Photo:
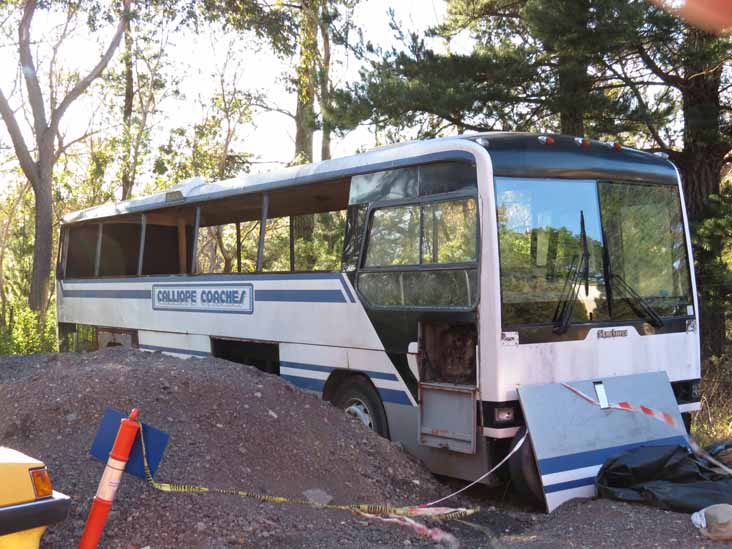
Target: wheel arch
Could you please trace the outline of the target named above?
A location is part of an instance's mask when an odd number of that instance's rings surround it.
[[[362,379],[369,383],[381,401],[381,397],[379,394],[377,389],[370,378],[363,372],[345,369],[339,368],[341,369],[336,369],[331,373],[326,381],[323,391],[322,399],[327,401],[332,402],[335,396],[337,391],[346,381],[357,378]]]
[[[363,382],[371,388],[377,400],[377,404],[381,409],[385,423],[383,436],[388,439],[391,439],[389,419],[381,394],[369,376],[363,372],[345,369],[337,369],[332,372],[326,381],[323,391],[322,399],[334,404],[335,399],[338,392],[344,385],[350,381],[358,381]]]

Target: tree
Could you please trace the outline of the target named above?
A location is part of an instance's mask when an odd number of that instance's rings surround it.
[[[295,142],[295,158],[294,163],[308,163],[313,161],[313,136],[315,129],[315,94],[318,59],[318,24],[319,0],[302,0],[299,11],[298,58],[296,69],[295,84],[297,99],[295,118],[296,129]]]
[[[720,224],[714,220],[725,219],[724,206],[729,197],[721,188],[721,173],[732,147],[732,127],[729,122],[729,108],[722,100],[732,87],[729,64],[732,42],[727,38],[714,35],[704,30],[687,25],[673,15],[653,6],[644,6],[643,16],[628,44],[631,52],[648,74],[640,80],[652,80],[669,91],[681,107],[679,115],[682,131],[678,139],[664,138],[656,126],[649,125],[654,148],[667,154],[678,168],[681,176],[688,215],[695,233],[694,244],[697,275],[702,311],[702,347],[706,355],[723,353],[726,334],[724,305],[729,299],[729,267],[723,256],[725,232],[708,230]],[[624,79],[638,97],[647,92],[637,77]],[[718,201],[721,193],[725,200]]]
[[[342,127],[351,127],[365,118],[375,123],[419,127],[422,135],[432,135],[450,127],[463,130],[487,131],[496,129],[558,131],[572,135],[613,134],[634,129],[637,123],[630,115],[629,93],[622,93],[614,79],[595,67],[616,40],[618,14],[615,0],[518,0],[509,2],[498,0],[451,0],[448,4],[448,18],[431,33],[446,40],[466,30],[474,40],[473,51],[467,54],[438,53],[426,46],[422,37],[398,34],[405,47],[380,54],[347,93],[338,93],[338,117]]]
[[[133,27],[129,22],[125,34],[125,51],[121,76],[123,104],[122,115],[122,135],[116,138],[120,168],[119,179],[122,201],[131,198],[141,166],[150,152],[151,130],[159,111],[158,104],[169,96],[178,94],[178,81],[175,75],[169,72],[170,61],[166,53],[168,45],[168,30],[155,18],[160,16],[160,11],[150,7],[148,12],[137,18]],[[114,86],[119,77],[116,73],[108,76]]]
[[[5,94],[0,89],[0,112],[12,141],[22,171],[32,186],[35,202],[35,214],[33,264],[29,297],[29,306],[45,315],[51,266],[53,234],[53,200],[52,195],[53,167],[65,147],[60,135],[60,122],[70,105],[79,98],[102,73],[113,56],[122,38],[131,0],[123,0],[121,16],[115,32],[105,51],[95,66],[82,78],[77,81],[59,102],[52,71],[48,77],[49,86],[47,102],[44,98],[31,47],[31,24],[37,8],[37,0],[26,0],[19,27],[18,42],[19,62],[23,75],[33,122],[34,150],[29,148],[17,119],[16,113],[11,107]],[[54,52],[58,50],[60,42],[54,47]],[[67,6],[70,14],[74,6]],[[66,37],[62,34],[61,41]]]

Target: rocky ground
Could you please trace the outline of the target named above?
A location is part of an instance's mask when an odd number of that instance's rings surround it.
[[[106,407],[127,411],[138,406],[142,420],[170,433],[170,442],[156,476],[157,480],[242,489],[291,497],[332,498],[334,503],[362,502],[401,505],[428,501],[452,491],[458,484],[437,480],[395,444],[376,436],[339,410],[275,377],[252,368],[217,359],[185,360],[128,350],[110,350],[85,354],[56,354],[0,358],[0,443],[44,460],[53,474],[55,488],[73,497],[69,519],[51,528],[43,538],[44,547],[74,547],[78,540],[104,465],[87,454]],[[264,503],[230,496],[156,493],[140,479],[124,476],[100,546],[117,548],[170,547],[320,547],[325,548],[431,546],[435,545],[401,526],[376,523],[349,513]],[[439,525],[455,536],[462,547],[616,547],[712,546],[693,529],[689,516],[602,500],[569,503],[551,515],[534,512],[506,499],[503,491],[476,489],[454,505],[480,505],[482,510],[472,517]]]

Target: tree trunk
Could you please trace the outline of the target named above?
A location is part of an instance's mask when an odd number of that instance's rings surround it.
[[[697,29],[691,29],[687,36],[687,47],[696,53],[686,59],[684,84],[681,90],[684,120],[684,145],[683,158],[679,166],[683,178],[685,195],[689,216],[694,222],[703,219],[709,196],[720,192],[720,177],[723,160],[730,148],[723,145],[720,130],[720,90],[722,66],[723,59],[717,59],[716,50],[711,43],[718,38]]]
[[[123,116],[123,141],[122,180],[122,200],[127,200],[130,196],[134,185],[132,147],[132,121],[134,90],[133,67],[133,40],[130,25],[130,21],[126,19],[124,33],[125,54],[124,55],[124,72],[125,82]]]
[[[330,34],[330,24],[329,15],[327,10],[328,2],[323,0],[319,21],[320,34],[322,43],[322,53],[320,57],[320,76],[319,80],[320,88],[320,106],[322,125],[321,160],[327,160],[331,158],[331,135],[332,131],[331,112],[330,66],[331,62]]]
[[[313,136],[315,129],[315,114],[314,109],[315,85],[318,51],[317,37],[318,27],[318,14],[316,0],[303,0],[301,9],[299,37],[299,58],[296,70],[297,105],[295,114],[296,130],[294,164],[313,162]]]
[[[585,135],[584,118],[584,106],[591,92],[592,83],[588,75],[588,64],[572,55],[559,54],[558,83],[558,105],[560,117],[561,134],[581,137]]]
[[[697,223],[705,219],[710,195],[719,195],[720,189],[721,169],[730,147],[723,141],[720,126],[720,90],[723,59],[719,58],[719,49],[714,45],[718,38],[699,29],[689,29],[686,39],[686,48],[694,54],[686,55],[683,84],[681,88],[684,120],[684,151],[679,155],[675,155],[682,179],[688,216],[692,223]],[[721,253],[723,245],[720,237],[711,241],[707,240],[704,246],[696,246],[694,250],[699,294],[701,305],[702,351],[705,356],[723,354],[726,335],[724,308],[726,289],[720,286],[720,274],[726,270]]]
[[[211,229],[213,235],[216,243],[214,249],[217,247],[221,250],[222,257],[224,262],[223,265],[223,273],[232,273],[234,256],[233,252],[227,249],[224,242],[222,226],[219,225]]]
[[[29,305],[31,309],[40,313],[41,318],[45,317],[47,301],[49,280],[51,271],[53,232],[52,170],[53,166],[53,150],[39,156],[42,160],[39,171],[39,179],[33,187],[35,200],[35,232],[33,262],[29,300]]]

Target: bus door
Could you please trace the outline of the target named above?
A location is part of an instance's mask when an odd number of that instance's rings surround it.
[[[417,359],[419,372],[419,441],[420,445],[465,453],[475,453],[477,425],[477,326],[475,321],[453,321],[441,320],[420,322]]]
[[[422,445],[473,454],[476,447],[477,329],[479,234],[476,171],[470,163],[447,162],[387,171],[352,178],[349,210],[353,211],[360,200],[373,200],[366,211],[364,233],[357,271],[357,290],[366,303],[371,317],[388,332],[386,348],[395,353],[403,353],[408,344],[408,362],[413,366],[417,357],[418,396],[420,405],[418,442]]]

